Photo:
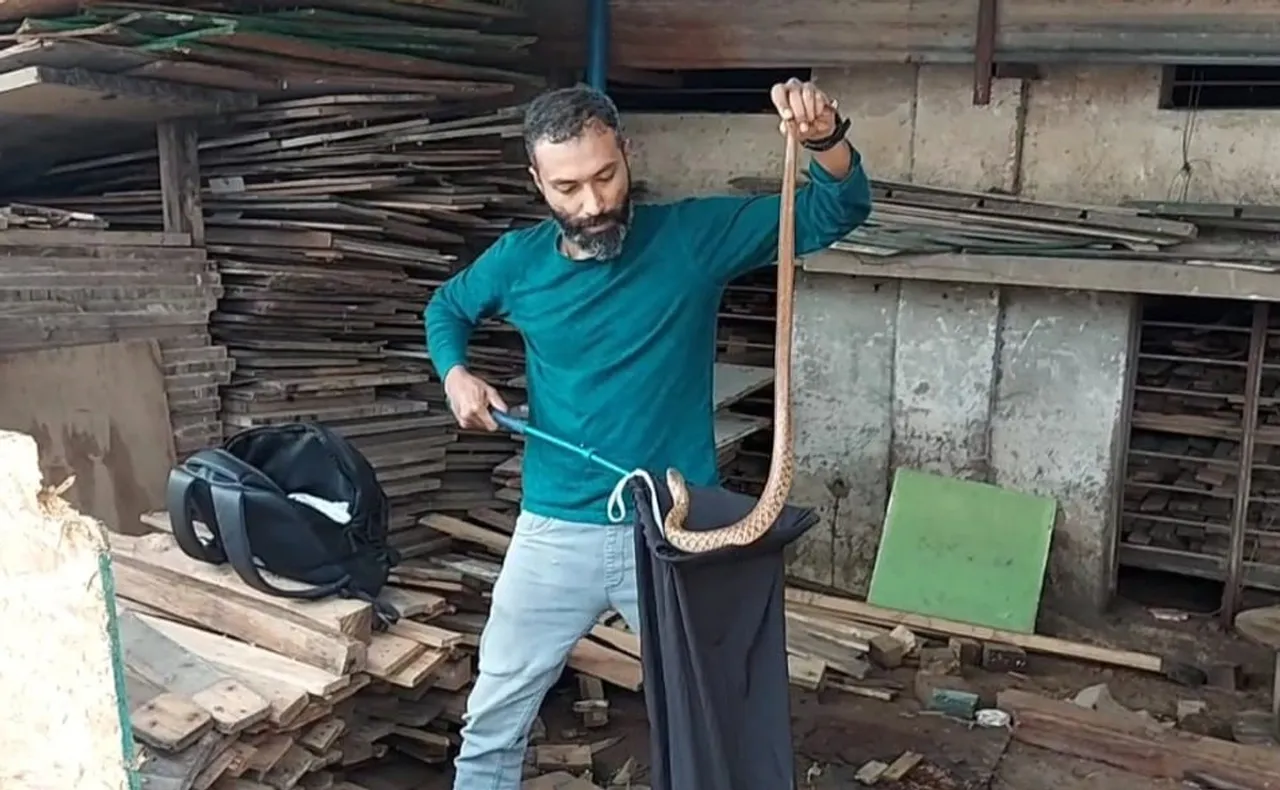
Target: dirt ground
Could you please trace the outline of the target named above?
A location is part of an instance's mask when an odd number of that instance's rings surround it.
[[[980,728],[921,710],[910,691],[913,670],[907,668],[879,675],[878,683],[904,689],[892,703],[855,696],[833,689],[817,694],[795,691],[792,706],[798,789],[831,790],[858,787],[853,774],[870,759],[890,762],[906,750],[922,754],[925,760],[901,782],[876,784],[888,790],[1153,790],[1186,786],[1176,781],[1159,781],[1012,742],[1008,730]],[[985,704],[999,689],[1015,687],[1057,698],[1068,698],[1086,687],[1104,682],[1116,700],[1127,707],[1172,721],[1178,700],[1199,700],[1208,704],[1208,732],[1230,739],[1232,721],[1240,711],[1268,707],[1270,659],[1266,652],[1222,632],[1210,616],[1188,616],[1184,622],[1165,622],[1143,607],[1129,604],[1105,620],[1082,624],[1058,619],[1050,631],[1056,635],[1189,658],[1205,665],[1222,660],[1244,665],[1247,685],[1241,692],[1208,687],[1187,688],[1154,676],[1074,662],[1032,657],[1025,673],[995,675],[976,670],[966,671],[966,679],[980,689]],[[616,737],[622,740],[597,755],[596,782],[605,787],[611,774],[630,758],[638,769],[633,782],[643,786],[648,748],[648,727],[642,697],[610,689],[610,723],[602,729],[583,730],[570,709],[576,691],[567,684],[553,693],[543,711],[548,743],[593,742]]]

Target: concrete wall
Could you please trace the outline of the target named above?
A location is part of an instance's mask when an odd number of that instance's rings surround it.
[[[800,471],[794,499],[819,508],[824,522],[797,550],[792,569],[802,577],[864,593],[875,556],[892,467],[905,464],[1054,496],[1061,504],[1046,592],[1049,603],[1097,608],[1105,603],[1110,578],[1111,505],[1135,300],[1114,295],[858,279],[811,273],[798,281],[796,389]],[[1274,112],[1159,111],[1160,69],[1051,67],[1037,81],[996,80],[990,106],[972,107],[972,71],[969,67],[903,66],[817,72],[814,79],[840,100],[873,177],[979,190],[997,188],[1055,201],[1112,203],[1127,199],[1179,200],[1280,202],[1280,171],[1266,154],[1280,134]],[[660,197],[721,192],[733,175],[776,176],[782,163],[776,120],[769,116],[661,115],[629,115],[635,173]]]
[[[823,523],[796,546],[791,568],[799,577],[864,594],[876,553],[893,469],[902,465],[1055,497],[1060,504],[1046,590],[1052,604],[1099,607],[1107,596],[1112,519],[1111,506],[1128,359],[1127,341],[1134,300],[1122,295],[857,278],[827,274],[801,274],[797,290],[796,363],[797,477],[794,500],[818,508]]]
[[[853,134],[874,177],[923,182],[965,189],[999,188],[1056,201],[1113,203],[1127,199],[1161,199],[1186,197],[1192,201],[1280,202],[1280,168],[1274,155],[1280,113],[1265,111],[1170,111],[1158,109],[1161,70],[1157,67],[1046,67],[1038,81],[995,80],[991,105],[972,107],[972,70],[967,67],[902,65],[838,71],[817,70],[815,78],[854,120]],[[629,115],[637,173],[662,195],[718,192],[733,175],[777,175],[781,151],[775,121],[768,116],[662,115]]]

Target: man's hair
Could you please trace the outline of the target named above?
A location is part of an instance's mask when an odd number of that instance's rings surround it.
[[[613,131],[621,137],[621,123],[616,105],[605,93],[580,83],[575,86],[553,90],[540,95],[529,104],[524,115],[524,142],[530,162],[534,161],[533,148],[541,142],[562,143],[580,137],[588,126],[598,124]]]

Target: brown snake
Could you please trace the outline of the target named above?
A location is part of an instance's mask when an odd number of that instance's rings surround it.
[[[788,124],[780,205],[777,280],[777,316],[776,320],[773,443],[770,468],[761,497],[747,515],[735,523],[714,530],[690,531],[685,529],[690,505],[690,494],[683,476],[674,468],[667,468],[666,479],[673,504],[664,520],[664,538],[678,549],[691,553],[703,553],[731,546],[743,546],[753,543],[767,533],[782,512],[792,485],[795,467],[790,382],[792,355],[793,307],[795,271],[795,199],[797,176],[798,143],[793,129]]]

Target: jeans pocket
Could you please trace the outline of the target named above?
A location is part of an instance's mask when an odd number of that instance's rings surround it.
[[[515,530],[516,535],[533,536],[544,534],[552,530],[557,523],[556,519],[541,516],[526,512],[521,512],[516,521]]]

